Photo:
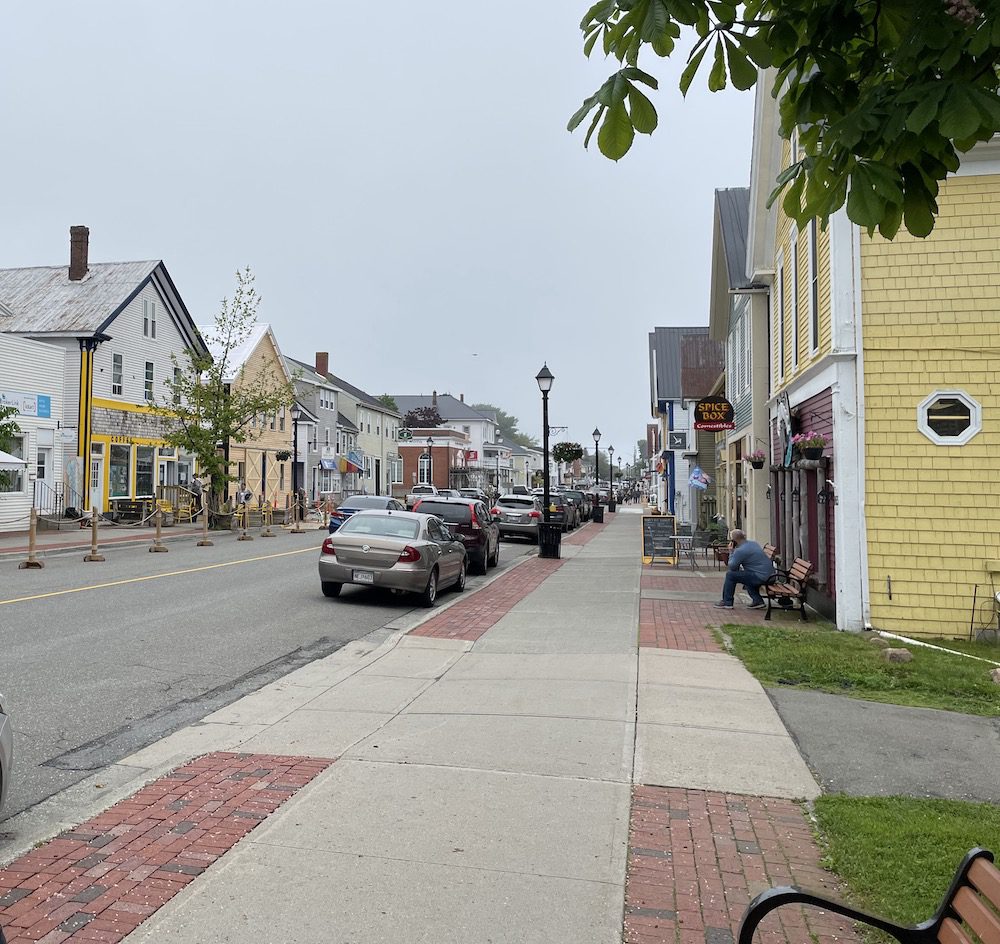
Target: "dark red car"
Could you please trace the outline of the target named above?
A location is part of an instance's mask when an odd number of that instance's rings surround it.
[[[433,496],[421,500],[414,506],[413,511],[425,514],[432,514],[442,519],[465,547],[471,568],[484,575],[490,567],[495,567],[499,561],[500,530],[496,521],[484,503],[473,499],[438,498]]]

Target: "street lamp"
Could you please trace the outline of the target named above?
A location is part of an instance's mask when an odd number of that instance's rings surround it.
[[[292,404],[290,412],[293,426],[293,467],[292,471],[293,501],[292,511],[295,530],[298,531],[299,507],[298,462],[298,424],[301,418],[302,412],[298,402]]]
[[[433,444],[433,437],[429,436],[427,439],[428,455],[428,470],[429,484],[433,486],[434,485],[433,470],[433,456],[432,452]]]
[[[499,496],[501,492],[501,468],[500,470],[501,454],[500,446],[503,442],[502,437],[497,436],[497,476],[496,481],[497,495]]]
[[[616,508],[614,486],[614,478],[613,474],[614,468],[614,450],[613,446],[608,446],[609,458],[609,512],[615,512]]]
[[[548,395],[553,386],[554,376],[548,368],[545,363],[535,378],[542,395],[543,407],[543,520],[539,532],[539,557],[559,559],[561,532],[550,522],[550,502],[549,435],[548,408]]]
[[[592,434],[595,445],[595,489],[599,489],[600,485],[599,480],[599,442],[601,438],[601,431],[596,427]]]

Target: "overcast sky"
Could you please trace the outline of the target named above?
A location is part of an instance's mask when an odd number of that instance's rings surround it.
[[[330,350],[331,370],[373,394],[446,392],[496,404],[519,418],[522,430],[540,436],[542,407],[534,377],[545,360],[555,375],[549,422],[586,446],[596,425],[606,434],[601,443],[629,456],[649,417],[647,333],[655,325],[707,324],[713,190],[748,184],[752,94],[692,92],[683,102],[675,86],[682,62],[641,61],[661,78],[659,129],[616,165],[565,131],[567,118],[613,69],[603,58],[584,59],[578,23],[590,0],[493,4],[451,0],[430,5],[394,0],[375,5],[320,2],[80,0],[49,0],[9,6],[0,35],[0,125],[5,184],[0,197],[0,267],[67,262],[69,225],[91,227],[91,260],[163,259],[197,323],[210,321],[233,286],[235,268],[250,264],[263,300],[260,317],[272,324],[284,353],[311,362],[315,350]]]

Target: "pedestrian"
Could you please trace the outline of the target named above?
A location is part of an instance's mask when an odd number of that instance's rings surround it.
[[[765,604],[758,588],[775,574],[773,563],[765,554],[761,546],[756,541],[748,540],[744,531],[736,529],[729,533],[731,551],[723,589],[722,600],[713,605],[718,608],[733,608],[734,604],[736,585],[743,584],[751,597],[750,609],[764,608]]]
[[[204,487],[199,473],[192,478],[190,491],[192,495],[194,508],[191,519],[192,521],[197,520],[203,509],[204,493]]]
[[[238,504],[248,504],[252,501],[253,495],[245,480],[242,480],[238,487],[236,498]]]

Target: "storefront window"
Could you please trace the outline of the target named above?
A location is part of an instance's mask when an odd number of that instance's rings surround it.
[[[24,489],[24,467],[8,470],[0,470],[0,493],[21,493]],[[9,441],[9,446],[3,450],[18,458],[24,458],[24,436],[14,436]]]
[[[136,446],[136,497],[152,497],[154,493],[154,448],[150,446]]]
[[[110,450],[109,485],[111,498],[130,498],[130,445],[111,445]]]

